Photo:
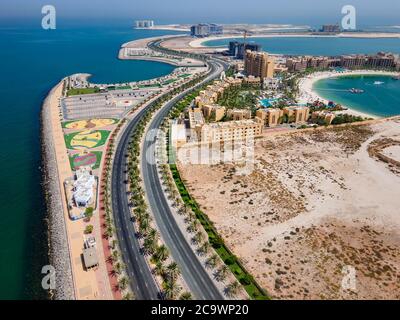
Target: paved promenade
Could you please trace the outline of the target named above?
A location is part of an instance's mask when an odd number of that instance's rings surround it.
[[[62,208],[63,208],[71,265],[75,295],[75,298],[79,300],[90,299],[113,299],[113,297],[109,282],[102,245],[103,245],[100,229],[99,215],[96,213],[90,222],[94,227],[93,233],[97,241],[97,252],[99,260],[99,266],[97,270],[86,271],[83,266],[82,255],[84,240],[84,230],[87,223],[82,220],[77,221],[73,221],[69,219],[63,183],[68,178],[72,177],[73,173],[71,169],[64,140],[64,136],[60,120],[60,110],[59,103],[62,93],[62,83],[60,83],[52,92],[48,99],[50,110],[51,128],[55,151],[58,171],[58,178],[61,192]]]

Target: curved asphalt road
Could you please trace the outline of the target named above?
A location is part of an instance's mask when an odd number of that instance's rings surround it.
[[[136,115],[124,131],[117,146],[112,171],[112,205],[117,236],[128,275],[131,280],[131,285],[138,300],[154,300],[160,298],[160,292],[155,282],[150,269],[141,251],[141,247],[136,237],[134,228],[131,220],[131,214],[128,201],[127,178],[127,158],[130,135],[152,104],[150,104]],[[199,299],[222,299],[222,297],[189,246],[178,228],[165,199],[160,182],[156,176],[157,170],[156,165],[144,168],[143,174],[147,192],[152,209],[156,217],[156,221],[171,253],[175,260],[180,266],[184,277],[195,297]],[[200,84],[184,92],[166,104],[151,123],[151,128],[157,128],[174,103],[180,99],[191,90],[216,77],[223,71],[223,65],[214,62],[210,62],[211,70],[208,77]],[[143,151],[142,155],[148,153]]]
[[[142,173],[146,191],[150,206],[162,236],[174,259],[181,269],[182,275],[194,296],[196,299],[217,300],[222,300],[223,297],[206,271],[201,263],[198,259],[179,228],[172,213],[165,196],[161,183],[157,174],[157,167],[155,157],[155,144],[156,138],[154,133],[155,129],[159,128],[164,118],[179,99],[188,93],[189,89],[170,101],[166,103],[162,110],[155,116],[150,124],[149,129],[152,133],[147,135],[141,157]],[[211,80],[219,75],[224,69],[223,65],[215,61],[209,63],[213,70],[210,75],[205,81]]]
[[[141,252],[141,247],[136,237],[135,232],[131,218],[131,214],[128,202],[127,186],[126,182],[127,178],[126,169],[127,171],[127,160],[128,148],[130,140],[130,135],[137,125],[148,107],[145,109],[141,110],[129,124],[123,133],[117,146],[113,163],[112,174],[112,205],[117,236],[122,253],[123,260],[126,266],[128,275],[131,280],[131,284],[132,288],[136,294],[136,299],[141,300],[154,300],[159,298],[160,294],[159,290],[155,283],[154,279],[145,258]]]

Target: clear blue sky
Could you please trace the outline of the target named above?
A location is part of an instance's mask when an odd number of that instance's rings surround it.
[[[191,23],[203,21],[226,23],[250,22],[261,23],[286,23],[314,25],[322,22],[331,23],[340,21],[342,5],[350,4],[356,6],[359,25],[400,25],[400,0],[267,0],[141,0],[13,0],[0,0],[0,19],[28,17],[32,18],[41,17],[41,6],[48,4],[56,6],[58,17],[93,20],[94,19],[133,19],[148,18],[160,23]]]

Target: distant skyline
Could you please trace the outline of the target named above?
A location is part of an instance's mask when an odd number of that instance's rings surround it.
[[[309,25],[313,26],[324,23],[335,23],[341,20],[341,7],[349,4],[356,7],[359,26],[386,25],[400,25],[400,0],[332,0],[328,1],[314,0],[281,0],[277,1],[261,0],[200,0],[195,2],[188,0],[148,0],[144,1],[128,0],[89,0],[85,1],[79,0],[52,0],[48,1],[38,0],[0,0],[0,20],[4,21],[13,19],[36,18],[41,19],[41,7],[48,4],[56,6],[58,18],[63,19],[75,19],[100,20],[108,21],[120,19],[124,21],[138,19],[153,19],[158,24],[177,23],[195,23],[204,21],[222,23],[281,23]]]

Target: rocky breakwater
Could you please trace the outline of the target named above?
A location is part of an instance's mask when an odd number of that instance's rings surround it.
[[[41,137],[42,151],[43,185],[45,193],[48,218],[48,231],[49,253],[50,263],[55,269],[56,274],[55,289],[51,291],[51,298],[58,300],[68,300],[75,299],[74,287],[66,225],[62,196],[62,187],[59,180],[55,143],[53,135],[52,108],[57,108],[58,114],[58,102],[62,92],[63,80],[50,91],[43,104],[41,115]]]

